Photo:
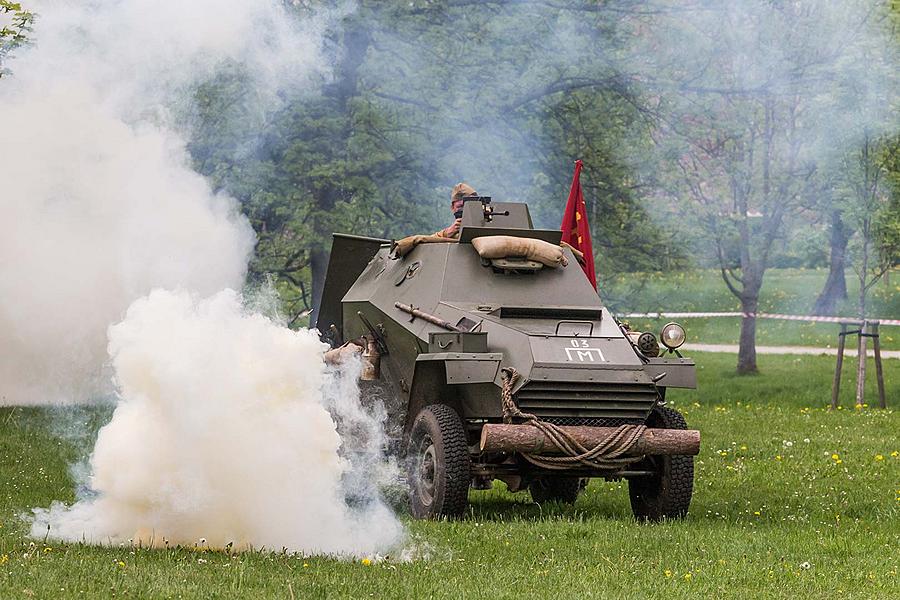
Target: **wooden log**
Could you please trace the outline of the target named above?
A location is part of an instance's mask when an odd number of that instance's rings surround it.
[[[831,410],[835,410],[838,405],[841,375],[847,332],[847,323],[840,323],[841,331],[839,334],[839,342],[837,352],[836,365],[832,391]]]
[[[551,454],[559,452],[552,442],[540,429],[528,424],[485,424],[481,430],[480,449],[484,452],[519,452],[535,454]],[[649,428],[640,437],[626,456],[655,455],[698,455],[700,447],[700,432],[696,430],[685,430]],[[593,448],[613,434],[617,427],[565,426],[558,427],[587,448]]]
[[[857,373],[856,405],[861,407],[864,403],[865,383],[866,375],[867,349],[867,339],[866,335],[868,327],[868,321],[864,320],[858,335],[858,350]]]
[[[872,327],[874,354],[879,397],[879,407],[883,409],[886,408],[886,398],[880,346],[880,341],[879,328],[880,322],[876,321]]]

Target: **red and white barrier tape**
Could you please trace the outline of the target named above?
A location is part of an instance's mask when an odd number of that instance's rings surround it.
[[[740,312],[657,312],[655,313],[630,313],[622,316],[626,318],[698,318],[721,317],[736,317],[753,316]],[[852,317],[814,316],[792,315],[765,313],[755,313],[757,318],[815,322],[829,322],[834,323],[859,321]],[[887,319],[867,318],[868,321],[877,321],[882,325],[900,326],[900,319]]]

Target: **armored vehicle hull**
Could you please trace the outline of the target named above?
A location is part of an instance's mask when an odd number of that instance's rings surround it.
[[[418,517],[456,516],[464,512],[469,486],[488,487],[494,479],[504,480],[512,491],[528,487],[536,501],[573,501],[589,476],[629,480],[634,515],[647,519],[683,516],[687,512],[693,481],[693,455],[699,451],[699,432],[687,430],[681,415],[664,405],[666,387],[694,387],[694,362],[681,357],[661,358],[640,351],[629,333],[611,315],[584,276],[571,249],[563,248],[562,263],[555,268],[517,256],[483,259],[471,242],[480,237],[500,235],[558,245],[560,232],[533,229],[526,205],[489,203],[466,202],[460,239],[457,243],[421,243],[401,257],[389,241],[336,234],[316,327],[335,347],[354,339],[378,364],[368,385],[377,389],[388,406],[396,451],[405,457],[409,477],[412,514]]]

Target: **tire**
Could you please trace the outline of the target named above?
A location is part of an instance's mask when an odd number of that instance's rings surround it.
[[[539,504],[543,504],[549,502],[558,502],[568,504],[573,504],[584,487],[580,478],[574,477],[550,477],[536,479],[527,485],[533,501]]]
[[[674,455],[670,456],[651,456],[639,465],[649,467],[657,472],[651,476],[629,478],[629,492],[632,510],[635,518],[641,521],[656,522],[665,519],[683,519],[687,514],[692,496],[694,471],[693,456]],[[685,420],[679,412],[667,407],[655,407],[647,422],[648,426],[669,429],[688,429]]]
[[[410,492],[410,509],[413,517],[420,519],[456,518],[464,514],[468,503],[468,492],[471,480],[471,472],[466,433],[458,413],[450,406],[437,404],[424,407],[417,416],[411,430],[406,454],[407,474]]]

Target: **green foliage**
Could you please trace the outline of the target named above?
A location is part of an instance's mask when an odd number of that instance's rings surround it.
[[[200,170],[239,201],[260,237],[250,275],[253,282],[271,275],[284,297],[287,316],[297,325],[316,299],[333,230],[387,238],[435,231],[449,221],[448,194],[454,183],[465,180],[498,200],[528,200],[538,226],[559,227],[576,157],[586,160],[585,184],[601,274],[605,276],[626,269],[666,268],[680,261],[677,245],[645,213],[623,147],[646,127],[626,85],[619,79],[608,54],[585,55],[585,49],[597,44],[615,46],[614,25],[622,13],[597,9],[593,2],[575,2],[563,7],[502,2],[362,2],[331,33],[328,49],[334,70],[323,76],[317,91],[288,95],[274,115],[255,114],[251,85],[236,66],[198,90],[200,124],[189,148]]]
[[[237,555],[198,549],[103,548],[26,539],[21,514],[57,499],[73,499],[66,463],[81,455],[68,440],[53,435],[55,415],[40,409],[0,408],[0,479],[6,483],[0,501],[0,597],[73,598],[115,596],[207,598],[217,597],[380,598],[497,596],[535,598],[643,597],[654,598],[894,598],[900,591],[900,566],[895,555],[900,453],[895,433],[900,425],[900,412],[870,409],[826,412],[833,362],[829,357],[760,357],[763,376],[734,377],[731,356],[697,354],[700,390],[672,392],[670,401],[704,437],[697,461],[694,499],[686,521],[646,526],[631,519],[625,482],[594,481],[573,507],[533,504],[526,493],[511,494],[501,487],[471,494],[472,514],[457,522],[409,522],[412,562],[394,556],[379,562],[254,552]],[[900,361],[885,361],[889,399],[900,396]]]
[[[32,26],[34,19],[34,14],[25,9],[20,3],[9,0],[0,0],[0,78],[9,72],[4,66],[4,60],[11,55],[12,51],[26,43],[28,39],[28,35],[32,30]]]
[[[363,0],[332,29],[326,51],[334,68],[302,92],[288,93],[275,113],[259,115],[247,77],[234,65],[199,90],[199,126],[190,148],[200,170],[240,202],[260,238],[251,268],[252,284],[272,275],[291,321],[300,325],[316,299],[333,230],[387,238],[434,231],[448,223],[447,196],[452,185],[463,179],[498,200],[528,200],[538,226],[558,228],[575,158],[586,162],[583,177],[604,297],[613,304],[626,300],[629,292],[617,285],[619,273],[685,269],[688,255],[698,267],[721,265],[756,287],[766,267],[819,267],[827,262],[824,222],[837,194],[834,172],[812,160],[825,147],[850,148],[851,142],[816,138],[822,120],[835,117],[829,97],[852,105],[854,86],[809,87],[810,93],[782,94],[780,86],[815,81],[831,64],[830,42],[809,35],[818,13],[798,13],[788,6],[770,6],[771,27],[754,27],[767,35],[738,46],[748,55],[770,60],[778,76],[768,79],[764,70],[759,87],[731,72],[731,39],[696,23],[697,16],[717,13],[682,11],[664,3],[648,9],[640,3],[600,4],[573,0],[561,3],[457,0],[386,2]],[[665,22],[667,35],[687,31],[695,42],[681,57],[657,56],[648,32]],[[888,202],[872,229],[885,242],[894,238],[896,206]],[[635,65],[639,58],[656,57],[660,68]],[[728,30],[740,38],[747,33],[738,22]],[[785,38],[771,51],[770,36]]]

